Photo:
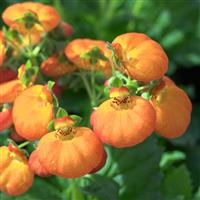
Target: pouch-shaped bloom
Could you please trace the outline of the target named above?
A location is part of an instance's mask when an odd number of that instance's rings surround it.
[[[151,104],[146,100],[141,97],[135,96],[130,96],[128,95],[124,96],[124,88],[122,91],[122,96],[117,96],[105,101],[92,113],[90,122],[92,123],[93,129],[96,135],[105,143],[119,148],[128,147],[135,145],[143,141],[152,134],[155,127],[155,112]],[[115,94],[120,95],[120,87],[119,89],[119,93],[117,94],[115,88],[114,92]]]
[[[0,67],[1,67],[5,58],[5,54],[6,50],[5,43],[2,31],[0,31]]]
[[[41,163],[51,174],[67,178],[73,178],[82,176],[92,171],[100,162],[102,158],[104,151],[103,145],[95,135],[89,128],[83,127],[63,127],[53,132],[49,133],[42,137],[37,148],[39,159]]]
[[[33,173],[39,176],[44,177],[51,176],[51,175],[41,164],[38,157],[38,153],[37,150],[34,150],[31,154],[28,161],[29,166]]]
[[[13,120],[17,133],[22,137],[28,140],[33,140],[40,139],[44,134],[48,133],[48,129],[47,128],[48,124],[53,118],[53,102],[52,104],[53,99],[51,94],[47,87],[42,85],[35,85],[23,91],[16,99],[15,99],[13,107]]]
[[[24,154],[18,149],[11,144],[7,147],[8,146],[1,146],[0,149],[0,190],[8,195],[13,196],[21,195],[22,194],[26,192],[32,185],[34,175],[30,169],[26,158]]]
[[[56,54],[53,55],[48,58],[48,59],[43,61],[41,65],[41,69],[44,74],[51,77],[56,77],[63,76],[63,75],[71,73],[76,70],[76,67],[65,58],[63,60],[62,55]]]
[[[108,59],[110,57],[111,53],[106,47],[106,43],[105,42],[100,40],[84,39],[76,39],[67,44],[65,48],[65,54],[69,60],[75,64],[76,66],[87,70],[91,70],[92,68],[95,70],[100,70],[104,71],[105,74],[109,74],[111,72],[111,68],[110,63]]]
[[[25,2],[23,3],[17,3],[10,6],[6,8],[2,15],[3,21],[10,27],[19,31],[20,32],[25,33],[29,31],[34,32],[48,32],[55,28],[58,24],[60,21],[60,16],[58,12],[52,7],[51,6],[36,2]]]
[[[190,122],[191,117],[192,105],[187,95],[183,90],[178,87],[168,78],[163,78],[163,79],[159,85],[152,91],[152,95],[151,102],[156,112],[156,124],[155,129],[158,133],[160,135],[167,138],[175,138],[181,136],[186,130]]]
[[[7,103],[12,103],[19,94],[23,91],[24,87],[21,83],[20,80],[16,79],[11,81],[10,81],[0,84],[0,104]]]
[[[12,109],[3,109],[0,113],[0,131],[2,131],[8,128],[12,125],[13,122],[12,117]]]
[[[168,68],[168,59],[166,54],[160,45],[146,35],[141,33],[127,33],[118,36],[113,40],[112,44],[116,51],[116,53],[126,72],[133,78],[137,80],[146,82],[159,79],[164,75]]]

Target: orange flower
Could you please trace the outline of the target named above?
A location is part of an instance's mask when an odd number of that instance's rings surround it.
[[[44,74],[51,77],[57,77],[62,76],[66,74],[68,74],[76,70],[76,67],[68,61],[67,60],[66,58],[62,59],[62,55],[56,54],[55,54],[51,56],[41,64],[41,69]]]
[[[12,125],[13,122],[12,117],[12,109],[3,109],[1,113],[0,111],[0,131],[2,131],[8,128]]]
[[[175,138],[181,136],[186,130],[190,122],[191,116],[192,106],[190,101],[187,95],[183,90],[179,88],[168,78],[163,78],[162,82],[152,91],[152,95],[151,102],[156,112],[156,125],[155,130],[162,136],[168,138]]]
[[[26,2],[22,3],[17,3],[10,6],[3,12],[2,17],[4,22],[13,29],[15,29],[19,31],[20,32],[25,33],[29,31],[34,32],[48,32],[55,28],[58,24],[60,21],[60,16],[58,12],[52,7],[41,3],[31,2]]]
[[[93,129],[97,136],[105,143],[119,148],[128,147],[135,145],[144,141],[147,137],[151,135],[155,127],[155,122],[156,118],[154,110],[150,103],[141,97],[135,96],[124,96],[124,90],[122,90],[122,94],[120,97],[120,89],[116,96],[104,102],[92,113],[90,122],[92,123]],[[114,92],[116,95],[116,90]]]
[[[48,90],[46,86],[39,85],[35,85],[23,91],[16,99],[15,98],[13,109],[13,120],[17,133],[22,137],[28,140],[33,140],[40,139],[44,134],[48,133],[48,129],[47,128],[48,124],[53,118],[53,111],[52,96],[50,92]]]
[[[0,84],[0,104],[7,103],[12,103],[18,95],[22,92],[24,88],[20,81],[21,80],[16,79],[14,80]]]
[[[29,166],[33,173],[39,176],[44,177],[51,176],[51,175],[41,164],[38,158],[38,153],[35,149],[31,154],[28,161]]]
[[[34,176],[30,169],[29,168],[27,160],[23,153],[18,149],[11,144],[8,146],[9,147],[5,146],[0,147],[0,156],[1,160],[0,165],[0,190],[11,196],[21,195],[22,194],[26,192],[32,185],[33,180]]]
[[[93,69],[105,71],[104,72],[104,73],[109,74],[111,71],[110,63],[108,59],[105,59],[110,57],[111,53],[106,47],[106,43],[104,41],[87,39],[75,39],[68,44],[65,49],[65,54],[69,60],[79,67],[87,70],[91,70],[93,66],[95,68]],[[87,53],[93,51],[93,57],[97,56],[96,57],[95,60],[91,60],[90,56],[87,56]],[[96,59],[98,56],[101,55],[105,57],[102,59]]]
[[[6,50],[5,43],[2,31],[0,31],[0,68],[1,66],[2,65],[5,58],[5,54]]]
[[[150,38],[144,34],[138,33],[128,33],[120,35],[113,40],[112,44],[116,51],[116,53],[121,63],[124,68],[124,71],[130,75],[133,78],[137,80],[146,82],[159,79],[164,75],[168,68],[168,60],[167,56],[161,46]]]
[[[53,132],[49,133],[42,137],[37,148],[38,152],[39,159],[42,165],[52,174],[63,177],[68,178],[73,178],[82,176],[92,171],[100,162],[104,153],[104,149],[102,144],[89,128],[81,127],[64,127]]]

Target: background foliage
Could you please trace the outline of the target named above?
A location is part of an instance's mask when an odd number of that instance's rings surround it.
[[[14,199],[21,200],[44,200],[65,199],[69,197],[74,200],[88,199],[113,200],[195,200],[200,199],[200,120],[200,83],[199,79],[200,69],[200,4],[199,0],[176,0],[172,1],[160,0],[78,0],[40,0],[36,1],[52,5],[58,10],[61,15],[63,20],[71,24],[74,28],[74,35],[69,39],[80,37],[84,37],[111,41],[116,36],[122,33],[129,32],[142,32],[150,36],[161,44],[167,53],[170,61],[170,69],[168,73],[176,83],[188,92],[193,103],[192,122],[187,132],[183,137],[173,140],[165,140],[154,135],[143,143],[135,147],[123,150],[118,150],[107,147],[108,159],[106,166],[96,175],[85,177],[77,181],[78,186],[69,180],[53,177],[42,179],[37,177],[31,190],[27,193],[20,197],[10,198],[1,193],[0,198],[2,200]],[[90,109],[87,96],[83,88],[75,90],[68,89],[62,94],[61,103],[70,113],[76,113],[82,116],[89,116]],[[0,8],[1,12],[9,5],[18,2],[23,2],[18,0],[8,0],[4,1],[0,1]],[[70,187],[76,187],[80,193],[79,197],[70,196]],[[1,138],[0,145],[4,143],[5,132]],[[88,119],[84,119],[83,123],[87,123]]]

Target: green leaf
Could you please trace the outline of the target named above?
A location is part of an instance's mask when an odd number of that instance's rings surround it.
[[[163,180],[161,189],[163,193],[164,199],[168,200],[170,199],[181,198],[185,200],[190,199],[192,195],[192,188],[190,176],[189,172],[185,165],[184,165],[179,166],[179,167],[168,170]]]
[[[56,118],[62,118],[68,116],[68,114],[66,110],[60,107],[59,107],[56,114]]]
[[[80,116],[76,115],[70,115],[70,116],[75,122],[76,127],[78,125],[79,125],[82,120],[82,118]]]
[[[49,90],[52,91],[52,89],[55,84],[55,82],[53,81],[48,81],[47,85]]]
[[[28,60],[25,65],[25,66],[27,70],[32,68],[32,64],[30,60]]]
[[[119,87],[123,86],[123,82],[120,78],[116,77],[111,77],[109,80],[109,86],[114,87]]]
[[[196,193],[195,192],[194,200],[199,200],[200,198],[200,185],[199,187]]]
[[[82,187],[82,191],[87,194],[92,195],[96,197],[98,197],[99,200],[118,200],[119,198],[118,194],[119,190],[119,185],[114,181],[113,180],[103,176],[95,174],[95,175],[90,176],[86,178],[88,182],[86,186]]]
[[[54,127],[54,120],[51,120],[48,125],[47,127],[49,132],[51,132],[55,130]]]
[[[142,200],[149,200],[162,199],[160,193],[161,173],[159,168],[159,164],[161,156],[162,150],[157,144],[155,138],[149,138],[142,143],[131,148],[118,149],[109,147],[107,151],[108,155],[106,166],[102,169],[99,173],[115,180],[120,186],[120,191],[119,195],[121,200],[135,199]]]
[[[34,56],[37,56],[41,49],[41,47],[40,46],[36,46],[33,50],[33,52],[32,52]]]
[[[150,99],[151,95],[151,93],[149,92],[143,92],[141,96],[145,99],[148,100]]]

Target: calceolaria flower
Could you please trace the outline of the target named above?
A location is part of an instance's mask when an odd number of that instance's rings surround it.
[[[55,175],[67,178],[74,178],[82,176],[92,172],[94,169],[94,172],[98,170],[102,165],[102,161],[105,165],[105,151],[103,145],[100,141],[92,131],[91,129],[84,127],[78,127],[66,126],[54,131],[49,133],[43,136],[40,141],[37,150],[39,159],[43,167],[52,174]]]
[[[5,192],[7,195],[11,196],[15,196],[20,195],[28,191],[28,190],[32,185],[34,177],[34,176],[33,172],[29,168],[27,159],[22,151],[21,152],[18,148],[11,144],[7,145],[9,146],[1,146],[0,149],[0,156],[1,160],[0,167],[0,191]]]
[[[166,54],[160,45],[146,35],[141,33],[126,33],[116,37],[112,42],[112,46],[114,47],[115,51],[121,65],[123,71],[129,75],[134,79],[141,81],[147,82],[152,80],[156,80],[160,79],[164,75],[168,68],[168,59]]]
[[[34,2],[23,2],[25,3],[20,3],[14,4],[10,6],[3,12],[2,17],[4,23],[13,29],[15,29],[20,32],[22,33],[33,32],[48,32],[55,28],[58,25],[60,21],[60,16],[58,12],[52,7],[51,6],[40,3]]]
[[[94,132],[104,143],[120,148],[133,146],[142,142],[151,135],[154,130],[156,117],[155,112],[151,104],[146,100],[141,97],[137,96],[130,96],[127,89],[126,91],[124,87],[122,88],[117,88],[113,89],[110,93],[111,98],[105,101],[95,110],[91,116],[90,122],[93,127]]]
[[[106,74],[110,74],[111,72],[111,65],[109,61],[109,59],[111,54],[110,50],[106,48],[106,44],[105,42],[100,40],[84,39],[76,39],[67,44],[65,48],[65,54],[70,61],[74,63],[77,67],[88,70],[98,70],[102,71]]]
[[[181,89],[175,85],[175,83],[168,78],[164,77],[159,85],[153,89],[152,94],[151,102],[156,112],[156,124],[155,129],[158,133],[160,135],[167,138],[175,138],[180,136],[185,132],[189,125],[191,117],[192,105],[186,93]]]

